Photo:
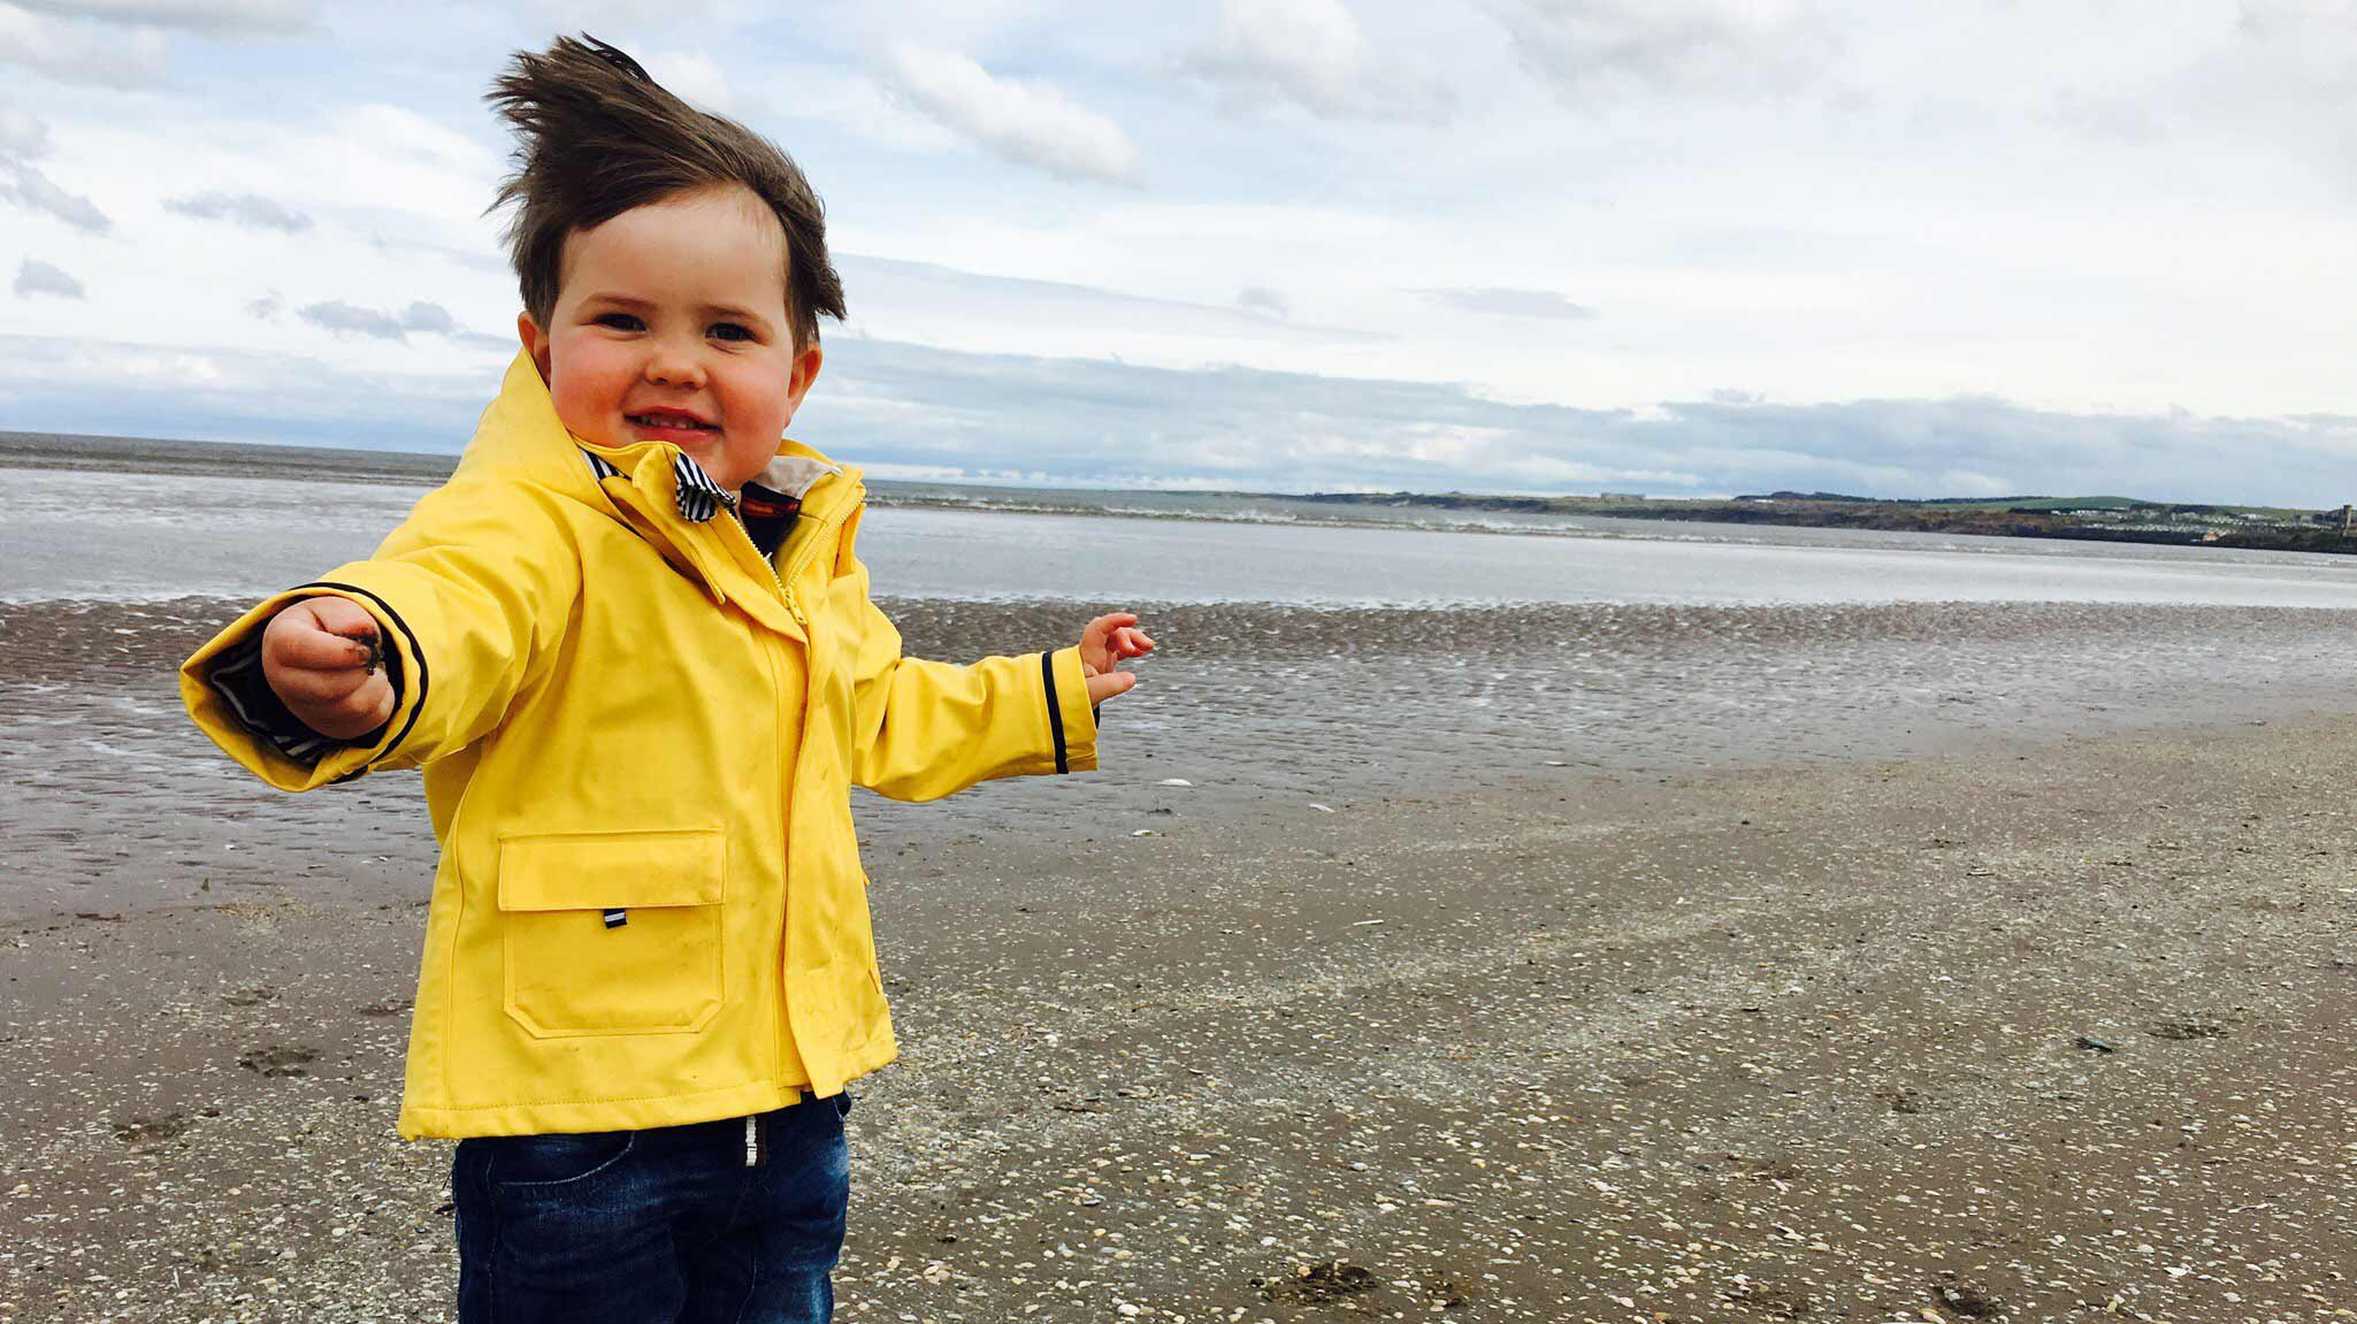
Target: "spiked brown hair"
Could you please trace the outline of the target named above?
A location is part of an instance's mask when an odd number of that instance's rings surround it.
[[[574,232],[594,227],[626,211],[707,186],[738,185],[750,190],[777,216],[785,234],[787,313],[798,347],[817,343],[819,316],[845,317],[843,290],[826,249],[823,206],[801,171],[782,149],[734,121],[699,110],[660,86],[634,59],[614,47],[585,35],[557,38],[545,53],[519,51],[485,97],[518,134],[514,172],[503,181],[490,211],[516,204],[505,234],[526,310],[545,328],[558,295],[565,242]]]

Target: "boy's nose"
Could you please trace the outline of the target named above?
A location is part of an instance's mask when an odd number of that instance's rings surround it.
[[[700,387],[703,383],[703,372],[700,364],[693,355],[665,349],[659,349],[648,358],[645,369],[645,376],[650,383],[671,386]]]

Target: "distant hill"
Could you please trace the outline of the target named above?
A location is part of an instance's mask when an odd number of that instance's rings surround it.
[[[1740,502],[1797,501],[1877,505],[1907,505],[1999,508],[2033,510],[2069,509],[2123,509],[2152,504],[2138,499],[2113,496],[2059,497],[2035,496],[1989,497],[1883,498],[1820,492],[1777,491],[1762,495],[1739,495],[1733,499]]]
[[[1662,499],[1604,494],[1589,496],[1484,496],[1461,493],[1315,493],[1295,498],[1303,501],[1619,518],[2134,542],[2357,554],[2357,540],[2342,532],[2340,512],[2193,503],[2162,503],[2118,496],[1888,499],[1824,492],[1777,491],[1725,499]]]

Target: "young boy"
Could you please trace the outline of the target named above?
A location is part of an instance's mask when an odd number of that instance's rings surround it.
[[[863,508],[860,475],[780,436],[820,371],[817,317],[844,315],[817,197],[785,154],[738,124],[691,109],[602,42],[559,39],[546,53],[520,53],[491,98],[519,133],[518,171],[502,187],[523,301],[521,351],[449,483],[426,497],[374,555],[261,603],[188,660],[181,691],[205,733],[275,787],[301,791],[384,769],[421,766],[440,854],[415,1005],[399,1134],[460,1138],[453,1166],[462,1322],[828,1320],[847,1195],[844,1086],[895,1057],[847,797],[852,784],[911,801],[941,796],[988,777],[1094,768],[1097,705],[1134,683],[1115,663],[1153,649],[1127,613],[1092,620],[1076,648],[957,666],[905,658],[853,548]]]

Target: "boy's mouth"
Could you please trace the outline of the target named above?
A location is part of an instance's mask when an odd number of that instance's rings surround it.
[[[718,431],[717,425],[705,421],[688,412],[668,409],[657,409],[625,414],[625,422],[638,429],[658,433],[694,433]]]

